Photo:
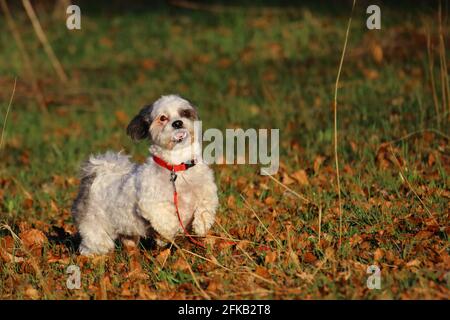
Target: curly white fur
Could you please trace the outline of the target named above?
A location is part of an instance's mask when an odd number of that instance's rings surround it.
[[[79,251],[84,255],[106,253],[114,248],[114,242],[119,236],[134,237],[146,237],[154,231],[167,241],[172,241],[177,234],[183,231],[177,217],[173,200],[174,189],[170,180],[170,171],[160,166],[150,157],[141,165],[131,163],[128,156],[118,153],[108,152],[102,155],[93,156],[82,166],[80,191],[72,210],[82,240]],[[193,154],[185,150],[200,150],[191,147],[197,143],[190,136],[191,130],[188,137],[180,142],[169,141],[151,146],[150,153],[176,165],[196,158],[197,164],[185,171],[180,171],[175,182],[179,200],[179,210],[184,226],[192,225],[193,233],[204,237],[213,224],[218,203],[217,189],[212,171],[202,160],[199,154]],[[144,130],[138,134],[146,133],[157,115],[165,112],[169,118],[167,125],[171,125],[177,120],[188,123],[192,120],[178,116],[180,102],[188,102],[176,96],[169,96],[169,99],[158,100],[158,114],[154,115],[155,109],[150,107],[140,112],[143,128],[136,126],[136,118],[130,123],[129,130]],[[176,133],[183,128],[171,130]],[[189,130],[193,126],[189,125],[184,126]],[[165,127],[161,130],[167,131],[171,129]]]

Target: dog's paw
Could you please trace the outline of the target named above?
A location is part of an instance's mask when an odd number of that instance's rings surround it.
[[[156,238],[155,241],[158,247],[164,248],[165,247],[168,245],[168,242],[165,241],[158,238]]]
[[[193,230],[195,234],[199,236],[204,237],[206,236],[209,230],[209,226],[203,221],[198,221],[200,220],[195,221],[194,219],[193,226]]]
[[[130,249],[135,248],[139,247],[138,246],[139,241],[139,237],[123,237],[119,240],[121,240],[123,246]]]
[[[100,249],[94,249],[87,246],[83,244],[81,244],[79,248],[79,251],[81,255],[86,256],[103,255],[108,253],[109,251],[109,250],[104,248]]]
[[[96,254],[95,252],[88,247],[82,244],[81,244],[79,248],[79,251],[81,255],[86,256],[92,256]]]

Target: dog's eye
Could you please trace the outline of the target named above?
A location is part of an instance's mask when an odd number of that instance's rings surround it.
[[[192,114],[191,110],[187,109],[183,110],[181,112],[181,117],[189,118],[193,117],[193,112]]]
[[[161,115],[159,119],[161,122],[164,122],[168,120],[168,117],[164,116],[166,115]]]

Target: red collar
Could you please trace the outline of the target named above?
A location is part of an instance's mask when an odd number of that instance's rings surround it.
[[[159,157],[153,156],[153,160],[159,165],[173,172],[184,171],[192,167],[196,164],[194,160],[190,160],[192,161],[189,163],[182,163],[178,165],[172,165],[168,163]]]

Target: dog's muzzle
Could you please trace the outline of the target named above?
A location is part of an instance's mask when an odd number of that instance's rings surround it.
[[[186,139],[186,138],[188,135],[188,130],[186,129],[176,129],[172,136],[172,140],[175,142],[181,142]]]

